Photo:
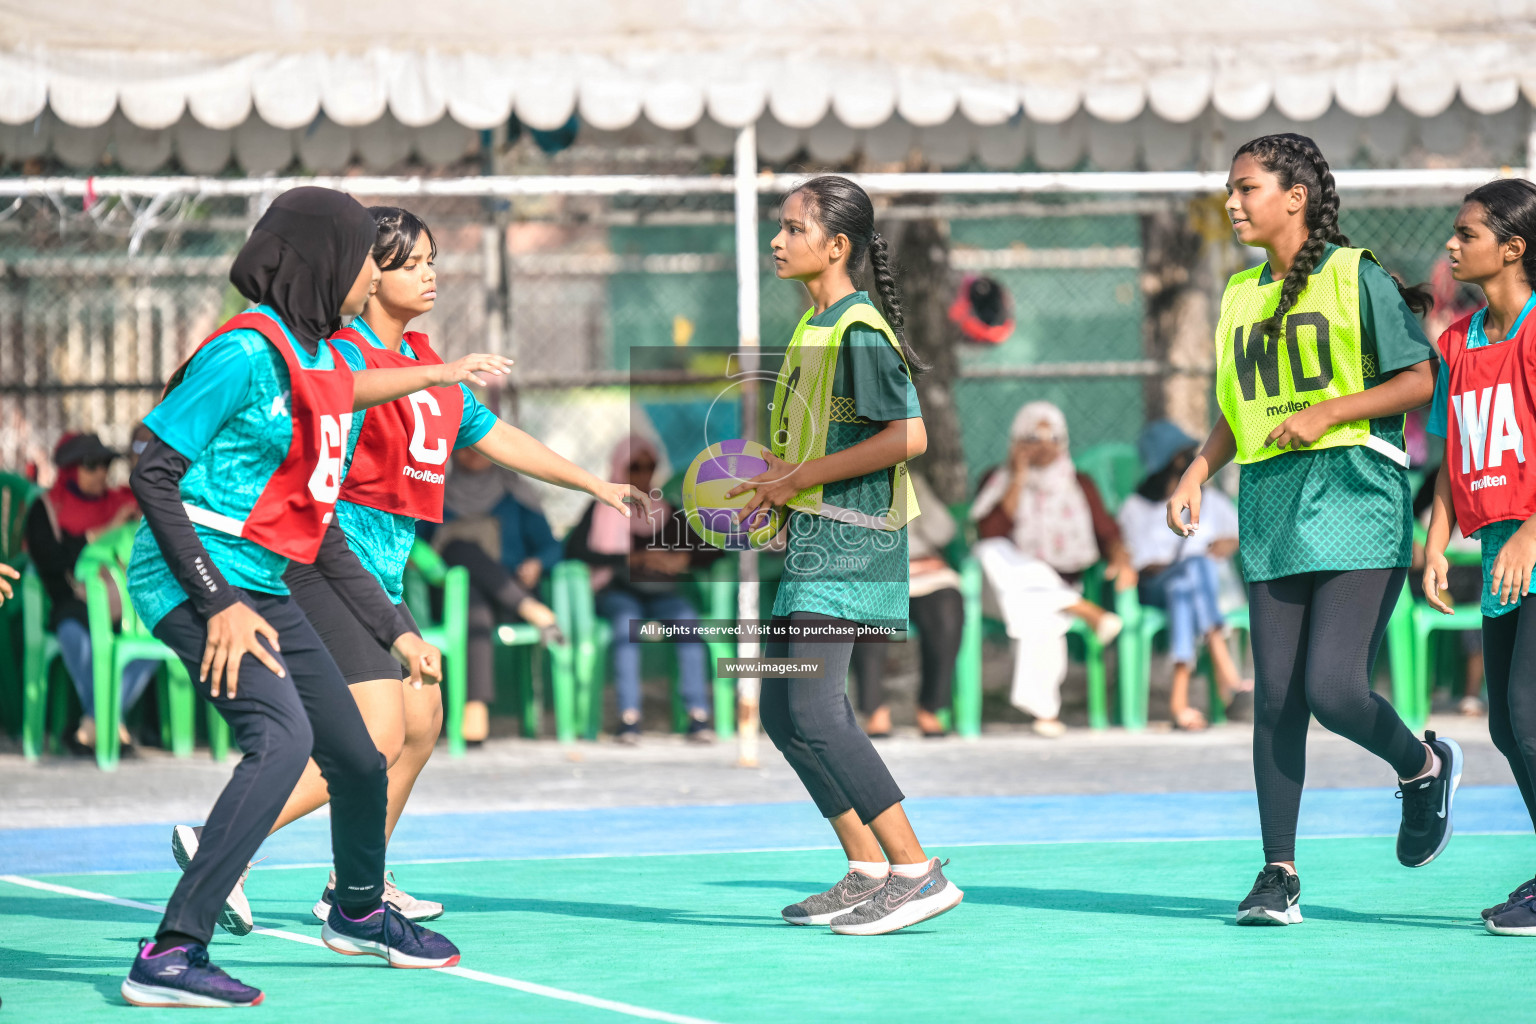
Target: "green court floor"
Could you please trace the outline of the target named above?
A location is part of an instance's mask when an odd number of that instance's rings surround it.
[[[780,924],[777,909],[835,880],[843,866],[833,851],[562,859],[403,865],[396,870],[403,888],[450,905],[439,926],[464,950],[463,973],[390,970],[377,960],[344,958],[312,945],[320,930],[307,911],[325,878],[322,869],[256,869],[248,886],[258,925],[284,933],[214,938],[214,961],[268,994],[251,1017],[270,1022],[706,1020],[718,1022],[845,1021],[1430,1021],[1509,1020],[1510,981],[1528,976],[1536,942],[1485,934],[1477,910],[1529,875],[1529,836],[1466,835],[1429,868],[1413,871],[1396,866],[1390,839],[1312,839],[1300,845],[1305,924],[1286,928],[1239,928],[1230,919],[1259,865],[1255,841],[1130,842],[961,847],[933,852],[954,858],[947,872],[968,894],[960,908],[925,925],[887,937],[857,938]],[[157,923],[154,912],[0,881],[0,1022],[188,1019],[183,1011],[126,1009],[116,992],[136,942]],[[162,873],[37,876],[45,884],[157,905],[169,894],[175,875]]]

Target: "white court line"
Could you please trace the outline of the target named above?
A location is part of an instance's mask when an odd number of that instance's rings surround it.
[[[643,1007],[461,967],[440,968],[437,972],[552,999],[569,1002],[639,1018],[678,1024],[717,1024],[713,1021]],[[0,881],[38,890],[162,914],[165,907],[12,875],[0,875]],[[256,933],[323,948],[325,943],[316,938],[279,929],[259,927],[253,928]]]

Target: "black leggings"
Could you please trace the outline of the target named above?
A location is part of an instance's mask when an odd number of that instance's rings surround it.
[[[822,660],[823,672],[819,678],[763,679],[759,714],[764,730],[798,775],[822,815],[832,819],[854,809],[865,825],[904,797],[870,740],[858,725],[846,692],[847,675],[854,644],[850,642],[777,641],[767,644],[767,657]],[[772,620],[777,624],[853,623],[814,613],[798,612]]]
[[[921,670],[918,704],[924,710],[935,713],[951,704],[956,657],[960,647],[964,613],[963,598],[957,589],[945,588],[910,600],[910,615],[918,630]],[[857,643],[853,651],[852,666],[857,680],[860,710],[867,715],[887,703],[884,682],[887,647],[884,643]]]
[[[197,852],[175,888],[157,935],[177,932],[207,944],[224,901],[271,829],[312,755],[329,787],[331,830],[338,902],[350,912],[375,908],[383,893],[387,772],[385,757],[374,746],[356,702],[336,665],[295,600],[249,591],[243,599],[279,632],[282,651],[274,655],[285,668],[287,677],[278,677],[251,655],[241,661],[234,700],[222,695],[211,701],[233,731],[243,756],[205,821]],[[188,601],[177,606],[154,627],[153,634],[175,652],[196,680],[206,642],[207,624]]]
[[[1536,773],[1536,597],[1522,599],[1518,609],[1497,617],[1484,617],[1482,631],[1488,696],[1489,728],[1492,741],[1508,761],[1532,820],[1536,824],[1536,791],[1532,788]]]
[[[468,570],[470,579],[467,626],[466,679],[467,700],[491,704],[495,701],[494,654],[490,637],[498,622],[521,622],[517,607],[531,595],[513,575],[475,543],[465,540],[457,540],[445,545],[441,553],[445,562],[452,566],[463,566]]]
[[[1312,715],[1326,728],[1353,741],[1387,761],[1402,779],[1422,773],[1426,750],[1387,701],[1371,691],[1372,669],[1387,623],[1403,588],[1406,568],[1307,573],[1249,584],[1251,637],[1256,679],[1253,760],[1266,862],[1293,861],[1299,805],[1304,780],[1307,730]]]

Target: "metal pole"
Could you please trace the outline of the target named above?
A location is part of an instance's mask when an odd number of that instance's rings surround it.
[[[755,124],[749,124],[738,131],[734,157],[735,237],[738,304],[738,340],[740,371],[743,375],[741,422],[742,437],[750,439],[758,432],[758,389],[755,377],[758,364],[759,316],[758,198]],[[759,700],[761,679],[741,679],[737,681],[739,765],[754,768],[758,762]],[[750,548],[739,555],[738,622],[750,622],[759,619],[759,586],[757,553]],[[737,640],[738,657],[758,658],[761,648],[755,638]]]

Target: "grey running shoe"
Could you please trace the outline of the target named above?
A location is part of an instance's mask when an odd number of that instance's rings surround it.
[[[413,897],[396,887],[392,870],[385,874],[385,889],[383,900],[393,906],[407,919],[415,922],[430,921],[442,916],[444,909],[442,904]],[[313,915],[322,922],[328,920],[330,909],[334,904],[335,872],[331,871],[325,891],[312,909]]]
[[[829,890],[812,896],[796,904],[784,908],[781,913],[785,921],[793,925],[819,925],[826,924],[867,901],[885,885],[885,879],[873,877],[858,871],[851,870]]]
[[[888,933],[910,926],[944,913],[959,904],[963,898],[963,892],[943,875],[942,868],[949,862],[932,858],[929,863],[929,870],[919,877],[910,878],[891,873],[878,892],[871,895],[870,899],[853,910],[834,919],[830,924],[833,933],[845,935],[872,935]]]
[[[253,931],[254,923],[249,903],[243,891],[250,869],[249,864],[225,901],[217,923],[232,935],[243,936]],[[202,828],[182,825],[173,826],[172,851],[179,868],[184,872],[198,850]]]

